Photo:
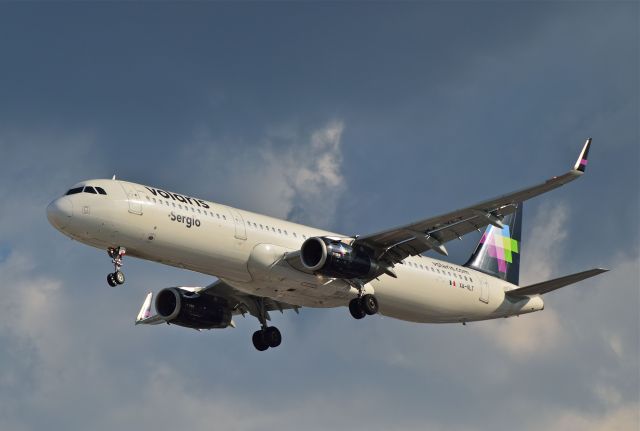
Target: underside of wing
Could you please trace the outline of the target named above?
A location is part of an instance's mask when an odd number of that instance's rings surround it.
[[[503,218],[516,210],[517,204],[566,184],[578,178],[584,173],[591,140],[588,138],[573,169],[562,175],[554,177],[540,184],[507,194],[455,211],[370,235],[359,237],[354,241],[354,246],[363,246],[372,251],[375,259],[393,264],[401,261],[411,255],[418,255],[431,249],[446,256],[445,243],[491,224],[501,228]]]
[[[285,310],[292,310],[298,313],[301,307],[272,299],[266,297],[262,297],[245,293],[235,288],[222,280],[219,280],[204,288],[200,293],[226,298],[232,310],[233,314],[249,314],[261,320],[261,310],[265,311],[265,319],[270,321],[269,311],[280,311],[281,313]]]

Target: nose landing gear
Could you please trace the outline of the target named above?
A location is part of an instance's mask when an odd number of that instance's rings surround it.
[[[110,286],[113,287],[124,284],[125,280],[124,273],[120,269],[123,265],[123,259],[126,253],[126,249],[123,247],[118,247],[116,248],[110,248],[107,250],[108,254],[112,259],[112,263],[114,264],[114,272],[107,275],[107,281]]]

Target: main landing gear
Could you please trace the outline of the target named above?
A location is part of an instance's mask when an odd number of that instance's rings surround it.
[[[261,329],[255,332],[252,337],[252,341],[255,348],[259,351],[264,351],[271,347],[272,348],[278,347],[281,344],[282,338],[280,331],[274,326],[269,327],[267,324],[267,318],[268,314],[266,308],[263,297],[256,300],[256,305],[257,311],[256,316],[260,322],[261,326]]]
[[[266,351],[269,347],[273,348],[277,347],[281,344],[282,338],[280,331],[275,327],[269,327],[265,326],[260,330],[253,333],[252,339],[254,347],[259,351]]]
[[[366,294],[353,299],[349,303],[349,310],[351,315],[356,319],[361,319],[368,315],[373,315],[377,313],[379,309],[378,302],[375,296],[371,294]]]
[[[114,272],[107,275],[107,280],[108,284],[113,287],[124,284],[125,280],[124,273],[120,269],[123,265],[123,259],[126,253],[126,249],[123,247],[119,247],[115,248],[110,248],[107,250],[108,254],[112,259],[112,263],[114,264]]]

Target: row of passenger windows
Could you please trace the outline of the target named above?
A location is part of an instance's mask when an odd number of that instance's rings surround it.
[[[418,264],[413,262],[407,261],[406,264],[417,269],[421,269],[427,271],[431,271],[431,272],[449,276],[458,279],[473,282],[472,278],[465,275],[458,274],[454,272],[447,271],[432,267],[429,267],[422,264]]]
[[[107,195],[106,191],[103,188],[99,187],[86,186],[84,187],[79,187],[70,189],[66,194],[67,195],[71,195],[80,193],[84,192],[85,193],[94,194]]]
[[[289,236],[288,230],[285,230],[271,226],[260,224],[251,221],[247,221],[247,225],[257,230],[259,229],[269,231],[270,229],[273,233],[277,233],[282,235]],[[291,234],[294,238],[298,238],[307,239],[307,235],[300,235],[295,232],[291,232]]]
[[[152,201],[161,205],[167,205],[165,206],[181,209],[187,211],[191,210],[194,214],[195,213],[206,215],[220,219],[226,220],[227,219],[225,215],[221,215],[212,211],[208,211],[203,209],[191,207],[184,204],[184,205],[179,203],[171,202],[164,200],[153,198],[148,197],[150,196],[145,196],[147,201]]]
[[[193,212],[194,213],[206,215],[220,219],[227,220],[227,217],[223,214],[216,213],[202,209],[193,207],[187,205],[154,198],[145,195],[146,200],[155,203],[166,206]],[[257,230],[259,229],[265,231],[271,231],[282,235],[289,236],[289,231],[271,226],[256,223],[251,221],[247,221],[246,224],[249,228],[253,227]],[[295,238],[300,238],[307,239],[307,235],[300,235],[295,232],[291,232],[291,235]]]

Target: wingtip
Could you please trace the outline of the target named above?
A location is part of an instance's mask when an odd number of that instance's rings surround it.
[[[574,170],[584,173],[588,162],[588,155],[592,140],[592,138],[587,138],[579,157],[576,162],[575,167],[574,165]]]

